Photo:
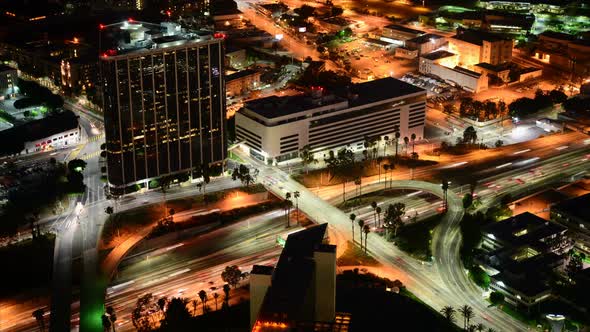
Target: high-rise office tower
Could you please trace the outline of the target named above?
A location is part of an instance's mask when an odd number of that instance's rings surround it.
[[[186,31],[176,24],[167,22],[160,25],[131,21],[101,27],[101,43],[100,68],[102,80],[107,156],[108,181],[111,192],[127,192],[130,186],[147,186],[151,180],[168,175],[187,173],[194,175],[205,164],[221,163],[226,157],[225,131],[225,106],[224,57],[223,40],[203,31]]]

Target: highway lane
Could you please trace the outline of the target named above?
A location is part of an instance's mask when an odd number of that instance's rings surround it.
[[[298,228],[285,229],[285,213],[279,209],[260,215],[248,218],[205,234],[170,245],[164,253],[152,252],[136,256],[123,263],[107,291],[106,305],[112,305],[118,313],[120,322],[117,331],[134,330],[130,320],[130,315],[135,306],[137,298],[148,293],[155,293],[159,297],[178,297],[197,298],[197,292],[203,289],[212,295],[211,287],[215,287],[220,296],[219,303],[221,303],[223,282],[220,277],[222,270],[229,265],[238,265],[243,272],[249,272],[254,264],[267,264],[274,265],[280,254],[281,249],[276,243],[277,236]]]

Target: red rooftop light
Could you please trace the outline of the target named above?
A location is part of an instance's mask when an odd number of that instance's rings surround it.
[[[226,37],[227,36],[223,33],[214,33],[213,37],[217,39],[225,39]]]
[[[102,30],[106,27],[104,24],[99,24],[99,29]]]
[[[130,22],[131,23],[136,21],[134,19],[130,17],[129,19],[128,17],[128,22]]]

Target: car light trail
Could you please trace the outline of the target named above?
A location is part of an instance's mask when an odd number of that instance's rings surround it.
[[[568,148],[570,146],[562,146],[554,148],[559,151],[563,150]]]
[[[513,153],[513,155],[516,155],[524,153],[531,151],[531,149],[524,149],[526,150],[521,150]]]
[[[169,275],[170,277],[174,277],[179,275],[190,271],[190,269],[189,268],[185,268],[185,269],[175,272]]]
[[[497,166],[496,169],[500,169],[511,165],[513,164],[510,162],[508,163],[507,163]]]
[[[419,194],[423,192],[421,191],[417,191],[406,195],[406,197],[411,197]]]

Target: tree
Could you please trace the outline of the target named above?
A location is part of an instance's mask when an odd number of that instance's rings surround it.
[[[315,8],[311,6],[307,5],[303,5],[303,6],[294,9],[294,11],[299,17],[305,21],[311,16],[314,14],[315,10]]]
[[[197,315],[197,311],[198,301],[195,299],[194,298],[191,302],[193,311],[193,316],[196,316]]]
[[[309,145],[305,145],[299,152],[299,156],[302,160],[302,162],[304,166],[306,174],[308,174],[308,166],[315,163],[316,165],[318,162],[313,153],[311,151],[311,146]]]
[[[137,330],[141,332],[146,331],[151,331],[153,327],[153,320],[151,316],[155,313],[159,312],[159,308],[157,304],[155,299],[151,293],[149,293],[139,297],[136,303],[136,306],[132,312],[131,317],[132,322],[134,326]]]
[[[407,152],[408,148],[408,147],[410,139],[406,136],[403,138],[405,147],[405,153],[407,157],[408,150]]]
[[[226,283],[223,287],[224,297],[224,305],[227,307],[229,307],[229,299],[230,289],[230,285]]]
[[[479,324],[475,325],[475,329],[480,332],[482,332],[485,328],[485,326],[481,323],[477,323]]]
[[[443,113],[447,114],[451,114],[455,112],[456,112],[456,106],[455,108],[454,104],[445,104],[443,108]]]
[[[198,295],[201,300],[203,311],[204,314],[206,311],[206,307],[207,295],[206,291],[202,290],[201,289],[198,293]]]
[[[451,306],[446,306],[441,309],[441,313],[450,323],[454,323],[455,319],[455,309]]]
[[[300,192],[298,191],[294,191],[293,194],[294,199],[295,197],[296,203],[296,212],[297,210],[296,219],[296,224],[300,223],[299,222],[299,215],[298,200],[300,196]]]
[[[385,173],[385,186],[383,187],[387,188],[387,172],[390,168],[390,164],[384,164],[383,166]]]
[[[464,305],[458,309],[459,313],[463,316],[464,328],[466,330],[469,325],[470,320],[474,317],[473,309],[469,306],[468,305]]]
[[[570,257],[565,269],[570,279],[574,278],[574,277],[577,273],[583,269],[583,260],[586,256],[582,253],[577,253],[572,250],[570,253]]]
[[[234,288],[236,288],[240,281],[242,274],[238,266],[234,265],[230,266],[227,266],[224,270],[221,275],[223,281],[230,285]]]
[[[166,331],[185,331],[189,328],[191,320],[191,316],[187,307],[188,300],[184,298],[177,298],[175,297],[170,300],[168,304],[167,309],[165,313],[164,318],[161,322],[161,330]]]
[[[101,316],[101,321],[103,329],[105,332],[111,331],[112,325],[112,324],[108,316],[109,315],[104,314],[102,315]]]
[[[116,326],[117,316],[115,311],[113,307],[111,306],[107,306],[106,309],[106,314],[108,317],[112,327],[112,331],[115,332]]]
[[[364,221],[365,220],[359,219],[357,223],[358,223],[359,229],[360,242],[361,250],[363,249],[363,229],[365,224]]]
[[[504,144],[503,140],[497,140],[495,143],[495,147],[497,147],[498,148],[503,146]]]
[[[447,180],[443,178],[442,182],[443,198],[443,209],[446,213],[448,206],[447,193],[449,188],[449,184]]]
[[[217,303],[219,295],[216,291],[213,296],[214,297],[215,305],[215,309],[217,312],[218,308],[218,304]]]
[[[386,154],[386,148],[388,144],[389,146],[390,142],[390,137],[386,135],[386,136],[383,137],[383,155],[385,158]]]
[[[397,159],[398,155],[398,151],[399,139],[401,136],[400,130],[398,125],[397,124],[394,128],[395,142],[395,156]]]
[[[388,206],[384,216],[384,227],[389,233],[393,228],[394,232],[394,236],[397,236],[397,232],[399,228],[403,225],[402,217],[405,213],[405,204],[398,202]]]
[[[416,153],[415,152],[415,146],[416,134],[414,133],[412,133],[410,138],[412,143],[412,154]]]
[[[465,209],[469,208],[472,204],[473,202],[473,198],[472,194],[468,193],[466,193],[463,198],[462,200],[463,204],[463,208]]]
[[[67,166],[70,173],[71,172],[82,172],[85,168],[87,165],[87,164],[84,160],[78,159],[74,159],[70,161],[69,161]]]
[[[171,207],[168,211],[169,215],[171,221],[173,221],[173,217],[175,213],[175,210],[172,208]]]
[[[331,16],[338,16],[342,15],[344,10],[343,9],[342,7],[334,6],[332,6],[331,9]]]
[[[475,144],[477,140],[477,133],[473,126],[470,126],[466,128],[463,133],[463,143],[470,144],[468,143]]]
[[[504,301],[505,297],[502,293],[497,291],[493,291],[492,293],[491,291],[489,298],[492,305],[496,306],[500,306]]]
[[[166,297],[162,297],[157,300],[157,304],[161,313],[164,314],[168,300]]]
[[[375,211],[377,215],[377,227],[380,227],[381,223],[380,220],[380,215],[382,211],[382,208],[379,206],[377,206],[375,210]]]
[[[377,224],[377,220],[376,209],[378,206],[377,202],[373,201],[371,203],[372,210],[373,208],[374,216],[374,223]]]
[[[343,201],[346,201],[346,195],[345,197],[346,187],[346,182],[351,178],[355,178],[359,172],[359,169],[355,165],[355,159],[354,154],[351,149],[346,148],[342,148],[335,155],[333,151],[329,151],[329,156],[326,160],[327,166],[331,174],[331,178],[337,176],[342,179],[343,189]]]
[[[290,210],[292,206],[291,196],[291,192],[287,192],[285,198],[283,202],[283,209],[285,210],[287,223],[287,228],[291,227],[290,226]]]
[[[349,216],[349,218],[351,222],[352,233],[352,237],[354,240],[354,222],[356,218],[356,215],[353,213],[352,212]]]
[[[367,251],[367,239],[368,235],[370,232],[370,227],[368,225],[364,225],[363,228],[363,229],[365,236],[365,254]]]
[[[232,180],[235,180],[234,181],[239,179],[242,183],[248,187],[249,187],[250,184],[254,182],[254,179],[250,173],[250,169],[245,165],[240,163],[239,167],[235,167],[232,173]]]
[[[45,312],[44,308],[40,308],[35,310],[32,312],[32,315],[35,319],[36,320],[39,327],[40,331],[45,331],[45,320],[44,318]]]

